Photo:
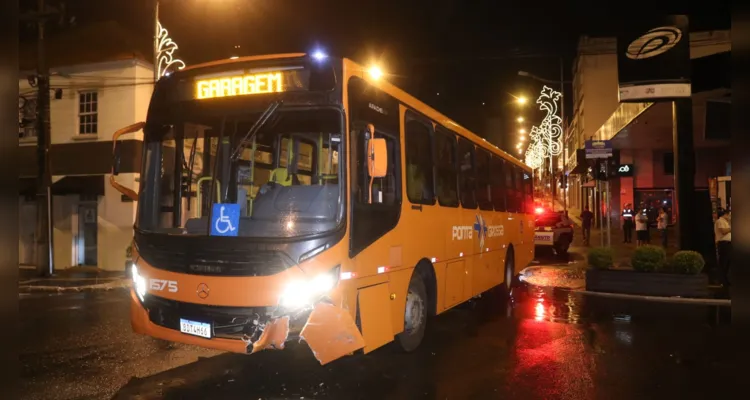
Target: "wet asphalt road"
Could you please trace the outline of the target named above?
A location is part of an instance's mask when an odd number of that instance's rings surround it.
[[[234,355],[182,345],[166,346],[131,332],[128,317],[129,299],[124,291],[81,294],[22,296],[20,301],[21,329],[21,398],[26,399],[353,399],[486,399],[502,398],[541,399],[732,398],[730,387],[723,384],[735,366],[728,338],[729,328],[713,307],[617,301],[560,291],[523,287],[515,289],[513,302],[493,293],[430,320],[424,344],[414,353],[404,355],[390,345],[367,355],[355,355],[321,367],[304,344],[282,351],[268,351],[252,356]]]

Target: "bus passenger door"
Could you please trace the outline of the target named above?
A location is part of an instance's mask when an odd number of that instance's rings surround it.
[[[422,259],[429,259],[442,257],[438,253],[444,246],[444,237],[441,231],[441,213],[436,201],[434,182],[434,159],[432,139],[433,133],[433,128],[431,123],[422,119],[407,109],[404,113],[404,144],[405,186],[408,202],[404,205],[401,224],[404,230],[404,237],[406,241],[404,249],[404,265],[414,266]]]

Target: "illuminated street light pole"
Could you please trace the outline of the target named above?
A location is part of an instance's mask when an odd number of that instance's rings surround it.
[[[518,71],[518,75],[533,79],[543,83],[558,85],[560,86],[561,101],[560,102],[560,116],[563,128],[562,136],[563,156],[563,174],[565,174],[567,167],[567,138],[565,132],[565,96],[564,89],[565,83],[571,83],[564,81],[564,61],[562,57],[560,57],[560,81],[549,80],[534,75],[525,71]],[[550,186],[553,203],[555,190],[554,185],[554,168],[553,157],[550,153]],[[566,187],[563,187],[563,201],[564,209],[567,209],[568,192]],[[565,179],[566,186],[567,186],[567,179]]]
[[[176,66],[178,70],[184,68],[185,64],[182,60],[174,58],[174,53],[178,48],[177,44],[169,37],[168,32],[159,22],[159,14],[160,0],[155,0],[154,9],[154,20],[153,28],[154,32],[153,53],[154,82],[167,73],[171,67]]]
[[[159,67],[158,69],[159,61],[159,38],[160,34],[159,23],[159,8],[160,4],[159,0],[155,0],[154,10],[153,33],[153,64],[154,82],[156,83],[159,78]]]

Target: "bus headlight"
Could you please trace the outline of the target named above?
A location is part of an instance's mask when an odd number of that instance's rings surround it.
[[[132,273],[133,283],[134,289],[137,295],[141,301],[143,301],[146,293],[147,285],[145,278],[139,274],[138,270],[137,265],[133,264],[131,269]]]
[[[327,272],[320,274],[312,279],[304,281],[293,281],[288,284],[282,293],[280,300],[280,306],[288,310],[297,310],[305,307],[310,306],[320,298],[335,288],[338,283],[340,266],[338,266]]]

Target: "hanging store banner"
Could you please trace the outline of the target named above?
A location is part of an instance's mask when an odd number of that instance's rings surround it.
[[[628,28],[617,37],[617,53],[620,102],[643,102],[668,101],[678,98],[691,97],[690,68],[690,42],[688,26],[688,17],[684,15],[673,15],[668,17],[641,18],[632,21]]]

